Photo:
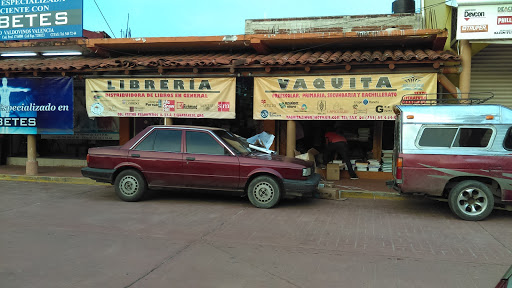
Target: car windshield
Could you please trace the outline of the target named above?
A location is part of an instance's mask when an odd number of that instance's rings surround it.
[[[220,138],[236,153],[245,155],[251,153],[251,149],[249,148],[247,143],[244,143],[244,141],[235,135],[225,130],[214,130],[213,132]]]

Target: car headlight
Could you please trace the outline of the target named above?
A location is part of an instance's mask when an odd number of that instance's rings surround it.
[[[302,176],[305,176],[306,177],[311,175],[312,174],[312,170],[309,166],[309,168],[303,168],[302,171]]]

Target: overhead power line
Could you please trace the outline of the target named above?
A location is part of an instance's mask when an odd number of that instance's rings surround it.
[[[103,14],[99,6],[96,1],[97,0],[94,0],[94,2],[96,5],[98,9],[104,20],[109,28],[111,32],[115,39],[116,38],[117,38],[111,28],[107,20]]]

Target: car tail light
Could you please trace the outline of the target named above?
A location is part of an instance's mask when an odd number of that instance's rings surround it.
[[[89,164],[90,156],[88,153],[86,157],[87,164]]]
[[[504,279],[503,279],[494,287],[497,288],[507,288],[508,281]]]
[[[396,174],[395,176],[397,180],[402,180],[402,174],[403,162],[403,158],[399,157],[398,157],[396,161]]]

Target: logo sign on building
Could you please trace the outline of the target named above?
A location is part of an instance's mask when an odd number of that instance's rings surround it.
[[[235,119],[236,78],[98,78],[96,79],[86,79],[86,104],[89,117],[159,117],[182,118],[204,118]]]
[[[0,134],[73,134],[73,83],[72,78],[66,77],[51,77],[47,78],[0,78]]]
[[[17,40],[44,39],[55,38],[82,37],[82,18],[83,0],[0,0],[0,41]]]
[[[289,77],[256,77],[254,87],[253,118],[259,120],[360,120],[391,120],[396,118],[392,109],[394,105],[400,104],[402,97],[418,103],[425,99],[435,98],[437,87],[437,73],[419,73],[417,74],[382,74],[360,75],[301,76]]]
[[[501,4],[496,4],[496,0],[492,5],[466,5],[463,3],[459,5],[457,19],[457,40],[474,40],[497,39],[512,39],[512,1],[505,1]]]

